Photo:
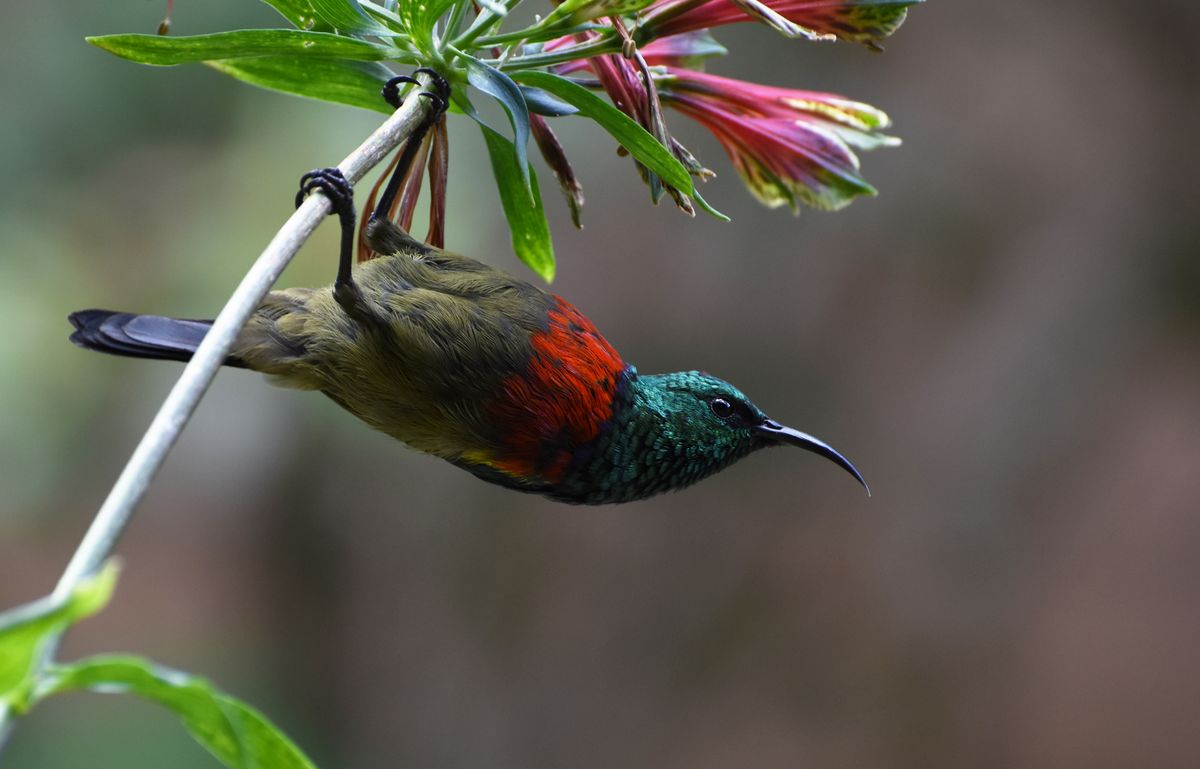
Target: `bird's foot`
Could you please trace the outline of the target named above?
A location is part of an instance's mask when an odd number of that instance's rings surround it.
[[[352,281],[336,283],[333,290],[334,299],[348,315],[358,318],[362,315],[362,308],[366,305],[361,289],[356,282]]]
[[[355,216],[352,185],[345,177],[342,171],[337,166],[313,170],[303,175],[295,199],[297,209],[306,197],[315,191],[321,191],[330,201],[332,209],[344,222],[348,217],[352,224]]]
[[[338,270],[335,282],[335,296],[340,304],[348,310],[351,304],[361,306],[361,292],[354,283],[352,276],[352,254],[356,215],[355,211],[352,186],[341,170],[335,167],[312,170],[302,176],[295,201],[298,208],[306,197],[316,191],[323,193],[330,201],[333,212],[338,215],[341,228],[341,239]]]
[[[417,95],[429,98],[434,108],[433,118],[439,117],[449,106],[450,86],[446,79],[439,73],[429,68],[418,68],[413,74],[427,74],[433,82],[435,92],[423,91]],[[382,90],[382,96],[393,109],[398,109],[404,101],[399,92],[399,85],[404,84],[421,85],[415,77],[407,76],[396,76],[387,81]]]

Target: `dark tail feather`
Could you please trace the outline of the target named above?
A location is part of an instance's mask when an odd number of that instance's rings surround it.
[[[83,348],[116,355],[141,358],[188,361],[213,323],[208,320],[188,320],[149,315],[140,315],[93,309],[73,312],[68,318],[76,330],[70,337],[70,341]],[[240,360],[230,357],[225,365],[244,366]]]

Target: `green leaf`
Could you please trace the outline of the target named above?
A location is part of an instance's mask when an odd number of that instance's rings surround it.
[[[0,711],[5,706],[12,706],[19,712],[25,708],[25,698],[33,682],[35,667],[46,643],[70,625],[101,610],[111,597],[119,568],[110,560],[98,574],[80,584],[65,602],[46,598],[0,614]]]
[[[299,29],[307,31],[333,32],[333,27],[319,18],[319,14],[310,0],[262,0],[271,6]]]
[[[46,683],[38,687],[37,698],[72,690],[87,690],[105,693],[130,693],[150,700],[175,712],[193,738],[230,769],[316,769],[312,763],[294,743],[257,710],[245,703],[218,690],[202,678],[158,666],[138,657],[124,656],[105,656],[91,658],[49,670]]]
[[[141,34],[122,34],[85,38],[88,42],[116,55],[139,63],[163,66],[210,60],[283,55],[373,61],[397,58],[403,53],[394,47],[322,32],[308,32],[297,30],[240,30],[206,35],[176,37]]]
[[[211,68],[253,85],[305,97],[367,109],[389,114],[394,110],[381,96],[381,88],[392,75],[390,70],[378,63],[288,56],[280,56],[208,61],[204,63]]]
[[[479,90],[496,98],[506,110],[514,133],[513,145],[517,155],[517,165],[525,185],[531,189],[530,175],[528,171],[527,148],[530,132],[528,107],[521,89],[509,76],[469,56],[466,56],[468,82]]]
[[[577,108],[553,96],[541,89],[528,86],[520,86],[521,91],[530,112],[547,117],[560,117],[574,114],[578,112]]]
[[[602,127],[639,162],[669,185],[696,199],[703,209],[717,218],[727,220],[726,216],[712,208],[696,191],[692,176],[678,159],[639,124],[620,110],[582,86],[566,78],[546,72],[532,71],[521,71],[513,74],[515,78],[523,83],[543,89],[578,108],[580,115],[592,119]]]
[[[521,260],[547,282],[552,282],[555,272],[555,260],[552,240],[544,211],[536,174],[526,161],[525,172],[529,180],[528,185],[523,181],[518,156],[512,143],[502,135],[480,122],[503,208],[509,224],[514,251]]]
[[[356,0],[307,0],[320,18],[335,29],[344,32],[351,32],[359,34],[380,35],[389,36],[396,33],[369,17]]]
[[[456,4],[456,0],[402,0],[397,6],[397,14],[404,22],[404,30],[415,39],[429,45],[433,45],[433,31],[436,21],[448,10]]]

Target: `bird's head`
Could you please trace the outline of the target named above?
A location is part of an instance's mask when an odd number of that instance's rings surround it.
[[[703,475],[718,470],[757,449],[776,446],[795,446],[823,456],[841,467],[867,488],[862,476],[850,461],[826,443],[810,435],[783,425],[770,418],[737,388],[723,380],[703,372],[692,371],[641,377],[651,395],[647,405],[657,411],[666,431],[687,454],[686,458],[704,467]]]

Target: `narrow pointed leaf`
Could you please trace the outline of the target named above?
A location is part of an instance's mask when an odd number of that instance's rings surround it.
[[[555,97],[541,89],[528,86],[519,86],[530,112],[547,117],[560,117],[574,114],[580,111],[576,107]]]
[[[467,57],[467,73],[469,83],[479,90],[497,99],[507,112],[514,133],[513,146],[516,152],[518,169],[526,187],[532,189],[528,171],[527,148],[530,132],[528,107],[521,89],[509,76],[475,59]]]
[[[362,108],[388,114],[394,110],[381,96],[382,87],[393,73],[382,64],[331,59],[319,59],[290,56],[217,60],[204,62],[208,66],[225,74],[256,86],[310,98]]]
[[[88,42],[116,55],[139,63],[163,66],[211,60],[263,56],[295,56],[373,61],[397,58],[402,53],[394,47],[329,33],[294,30],[240,30],[236,31],[194,36],[174,37],[140,34],[122,34],[85,38]]]
[[[299,29],[307,31],[314,31],[333,32],[333,27],[321,19],[311,0],[263,0]]]
[[[481,123],[480,127],[486,143],[502,205],[511,231],[513,248],[518,258],[546,281],[552,282],[555,272],[555,259],[549,227],[544,212],[536,175],[526,160],[525,177],[529,180],[527,185],[518,166],[519,160],[513,144],[501,134]]]
[[[230,769],[315,769],[314,765],[293,742],[257,710],[245,703],[218,690],[202,678],[158,666],[140,658],[128,656],[106,656],[86,659],[73,664],[52,669],[46,683],[38,687],[37,698],[65,691],[86,690],[104,693],[130,693],[152,701],[176,713],[191,736]]]
[[[638,123],[597,95],[568,79],[547,72],[523,71],[513,75],[521,82],[545,90],[578,108],[580,115],[592,119],[602,127],[639,162],[669,185],[696,199],[707,212],[720,219],[728,219],[724,215],[712,208],[697,195],[692,176],[679,160]]]
[[[405,31],[416,40],[432,40],[434,26],[438,19],[455,4],[456,0],[408,0],[397,7],[397,15],[403,22]]]
[[[309,0],[310,4],[320,19],[337,30],[344,32],[353,32],[358,34],[385,35],[395,34],[394,32],[368,16],[356,0]]]

